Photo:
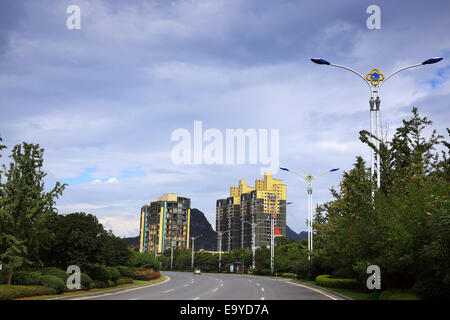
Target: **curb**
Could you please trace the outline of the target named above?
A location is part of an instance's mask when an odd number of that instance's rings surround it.
[[[151,284],[142,284],[130,287],[120,288],[102,291],[82,294],[73,295],[64,297],[60,297],[48,299],[45,300],[80,300],[85,299],[90,297],[107,295],[114,294],[131,291],[137,290],[165,283],[169,281],[170,281],[170,277],[166,275],[165,274],[165,278],[162,280],[150,283]]]
[[[343,300],[354,300],[354,299],[336,292],[329,290],[323,287],[309,284],[306,284],[292,279],[287,282],[289,282],[313,289],[315,289],[323,291],[330,295],[335,296],[342,299]]]

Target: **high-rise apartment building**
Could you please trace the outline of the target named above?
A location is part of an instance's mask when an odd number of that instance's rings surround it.
[[[154,252],[156,255],[162,253],[173,245],[173,248],[189,248],[190,204],[190,198],[180,197],[175,194],[164,194],[162,197],[158,198],[141,208],[140,235],[140,243],[139,252]]]
[[[218,250],[227,251],[240,248],[251,249],[253,244],[253,235],[255,235],[255,247],[270,246],[271,232],[271,215],[274,215],[274,235],[286,236],[286,185],[282,184],[282,180],[274,179],[270,173],[265,173],[264,178],[255,180],[255,187],[249,187],[244,179],[239,181],[239,187],[230,187],[230,196],[225,199],[220,199],[216,201],[216,231],[223,235],[218,237]],[[223,241],[220,246],[219,240]]]

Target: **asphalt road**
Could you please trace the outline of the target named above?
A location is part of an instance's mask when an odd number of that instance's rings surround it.
[[[161,272],[171,280],[147,287],[135,288],[131,288],[123,292],[111,293],[107,293],[96,296],[73,298],[75,299],[104,300],[341,300],[342,298],[320,289],[307,287],[291,281],[287,279],[277,279],[246,275],[207,273],[196,275],[189,272]]]

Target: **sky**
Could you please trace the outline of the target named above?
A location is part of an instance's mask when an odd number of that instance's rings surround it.
[[[171,137],[178,128],[190,132],[194,145],[194,121],[202,121],[203,133],[208,130],[225,135],[227,129],[277,130],[279,134],[279,164],[304,174],[318,174],[337,167],[341,170],[320,177],[313,184],[313,205],[332,200],[329,187],[338,188],[342,173],[351,169],[358,155],[370,162],[369,148],[359,141],[359,130],[369,130],[369,91],[361,79],[346,70],[311,63],[310,58],[324,58],[331,62],[350,67],[365,75],[376,67],[386,75],[399,68],[421,62],[432,57],[444,57],[438,64],[419,67],[396,74],[381,90],[381,120],[384,132],[389,137],[405,118],[409,117],[413,106],[430,119],[438,133],[445,135],[450,119],[450,35],[450,1],[386,1],[342,0],[338,1],[194,0],[163,1],[143,0],[25,0],[9,1],[1,0],[0,5],[0,136],[8,147],[1,161],[7,161],[8,150],[22,141],[37,143],[45,149],[46,186],[50,189],[58,181],[69,184],[56,206],[60,214],[83,211],[94,214],[105,227],[122,237],[138,236],[140,207],[167,192],[191,198],[191,207],[200,209],[215,228],[215,200],[229,196],[229,188],[244,179],[253,187],[255,179],[262,178],[263,161],[225,164],[178,164],[173,161],[172,152],[177,144]],[[273,176],[287,184],[287,200],[294,202],[287,209],[287,225],[297,232],[306,230],[307,206],[306,184],[296,176],[278,170]],[[369,5],[379,5],[381,29],[368,29]],[[71,4],[80,7],[80,29],[68,29],[67,21],[72,15],[66,10]]]

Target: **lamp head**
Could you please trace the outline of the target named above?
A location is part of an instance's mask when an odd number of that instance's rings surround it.
[[[422,61],[422,65],[433,64],[438,62],[444,59],[441,57],[433,57],[435,58],[431,58],[423,62]]]
[[[312,57],[311,61],[317,64],[322,65],[330,65],[330,62],[327,61],[323,59],[313,58]]]

